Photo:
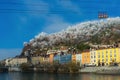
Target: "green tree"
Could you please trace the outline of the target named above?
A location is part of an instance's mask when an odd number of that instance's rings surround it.
[[[69,63],[68,64],[68,68],[69,66],[70,73],[75,73],[79,71],[79,67],[75,62],[71,62]]]
[[[80,43],[81,44],[77,44],[76,47],[78,50],[82,51],[86,49],[90,49],[90,46],[88,44]]]

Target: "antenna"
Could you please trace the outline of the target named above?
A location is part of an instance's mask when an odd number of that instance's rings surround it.
[[[98,12],[98,18],[101,19],[108,18],[108,16],[107,12]]]

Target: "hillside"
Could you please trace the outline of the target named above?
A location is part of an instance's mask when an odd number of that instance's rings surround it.
[[[32,39],[28,42],[25,42],[24,45],[26,46],[24,46],[22,54],[28,49],[41,49],[41,53],[43,49],[49,50],[50,49],[58,49],[61,47],[59,46],[75,47],[76,47],[76,48],[81,50],[86,49],[90,47],[89,44],[105,44],[109,45],[114,43],[120,41],[120,18],[118,17],[114,18],[110,18],[98,20],[92,21],[84,22],[71,26],[70,26],[66,29],[56,33],[48,34],[43,32],[39,34]]]

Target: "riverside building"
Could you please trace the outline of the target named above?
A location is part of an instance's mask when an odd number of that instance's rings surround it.
[[[6,59],[6,61],[5,65],[8,66],[13,67],[17,67],[24,63],[27,63],[27,58],[19,58],[18,57],[14,58]]]
[[[97,66],[101,66],[110,65],[114,63],[120,63],[120,48],[107,48],[103,49],[99,49],[95,50],[97,49],[93,49],[89,52],[91,53],[91,59],[90,57],[91,61],[91,64],[96,64]]]
[[[82,53],[82,64],[85,65],[91,64],[90,63],[90,51],[88,50],[84,51]]]

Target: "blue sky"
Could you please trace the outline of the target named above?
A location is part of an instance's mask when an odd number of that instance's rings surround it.
[[[98,19],[98,15],[97,17],[99,11],[104,11],[108,13],[109,17],[116,17],[120,15],[120,5],[119,7],[120,1],[118,0],[0,0],[0,38],[1,36],[0,43],[0,59],[4,59],[5,58],[14,56],[20,54],[21,51],[23,47],[23,42],[27,41],[27,42],[36,35],[40,33],[40,32],[53,33],[61,30],[66,28],[70,25],[73,25],[80,22],[91,20],[96,20]]]

